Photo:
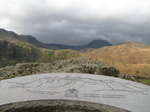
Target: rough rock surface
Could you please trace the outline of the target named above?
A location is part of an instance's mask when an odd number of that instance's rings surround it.
[[[115,68],[110,66],[108,66],[98,61],[94,61],[89,59],[83,58],[73,58],[71,59],[61,61],[57,61],[50,63],[21,63],[14,66],[9,66],[1,68],[0,69],[0,80],[10,78],[21,76],[29,75],[33,74],[48,73],[80,73],[97,74],[111,76],[113,76],[117,77],[120,71]]]
[[[14,112],[130,112],[130,111],[122,109],[115,107],[102,104],[94,103],[79,101],[75,101],[59,100],[43,100],[45,101],[41,100],[43,101],[31,101],[15,103],[10,104],[6,105],[0,106],[0,111],[3,112],[11,112],[9,111]]]

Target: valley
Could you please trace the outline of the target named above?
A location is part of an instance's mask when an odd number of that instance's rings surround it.
[[[147,82],[147,78],[148,78],[148,82],[149,84],[150,70],[150,45],[148,45],[138,42],[133,42],[129,41],[114,45],[104,40],[98,39],[100,40],[94,40],[91,42],[85,45],[79,46],[72,46],[57,44],[46,44],[39,41],[34,37],[33,36],[25,35],[19,35],[11,31],[3,30],[5,29],[0,29],[0,58],[1,76],[3,80],[3,75],[5,78],[5,73],[7,73],[7,75],[12,71],[8,69],[5,69],[10,66],[15,66],[22,63],[37,63],[40,65],[43,63],[48,63],[51,65],[50,70],[52,66],[52,64],[54,68],[57,64],[55,66],[54,62],[55,64],[58,60],[58,63],[64,63],[60,61],[63,61],[69,63],[67,60],[71,59],[82,58],[84,58],[77,61],[73,61],[73,63],[69,65],[69,66],[69,67],[73,67],[77,64],[83,63],[82,62],[82,60],[89,60],[89,59],[97,62],[97,61],[110,67],[114,67],[117,70],[119,70],[117,77],[119,77],[132,80],[137,80],[137,77],[142,77],[142,82],[144,78]],[[49,72],[73,72],[82,73],[83,68],[80,66],[76,67],[79,69],[74,69],[74,68],[68,71],[63,70],[68,66],[68,65],[64,64],[62,69],[60,70],[56,70],[46,71]],[[24,70],[26,74],[22,74],[24,75],[28,75],[36,73],[38,71],[38,68],[36,72],[26,72],[26,69],[22,69]],[[92,70],[92,68],[85,68],[87,69],[91,69],[87,71],[89,72],[83,72],[84,73],[91,73],[93,74],[97,72]],[[12,74],[16,74],[16,76],[21,76],[18,74],[22,72],[17,72],[17,74],[15,73],[13,71]],[[45,68],[40,68],[43,69],[49,69],[44,64]],[[38,73],[45,73],[45,71],[42,71]],[[10,75],[10,77],[15,77],[14,75]],[[86,67],[89,65],[87,63]],[[102,74],[105,75],[105,73]],[[118,75],[121,74],[123,75]]]

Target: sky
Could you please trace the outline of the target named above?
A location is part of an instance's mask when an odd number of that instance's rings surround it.
[[[113,44],[117,44],[124,41],[134,41],[141,42],[146,44],[150,44],[150,0],[0,0],[0,28],[4,28],[4,29],[16,32],[17,34],[30,35],[34,36],[40,41],[46,43],[57,43],[69,45],[82,45],[88,43],[93,40],[98,39],[103,39],[108,41]]]

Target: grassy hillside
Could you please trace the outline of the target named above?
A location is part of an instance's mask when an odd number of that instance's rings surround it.
[[[40,56],[42,57],[38,57],[40,58],[36,61],[41,62],[50,62],[60,60],[68,59],[72,58],[83,57],[83,55],[75,51],[71,50],[52,50],[44,49],[40,49],[41,51],[41,55]]]
[[[17,63],[32,62],[51,62],[56,60],[60,60],[67,59],[75,57],[82,57],[82,55],[81,54],[76,52],[77,51],[67,50],[53,50],[38,48],[34,46],[27,43],[22,42],[15,40],[10,41],[2,39],[0,39],[0,67],[6,66],[8,65],[12,65]]]
[[[96,59],[111,66],[113,66],[119,69],[121,73],[125,74],[141,76],[146,76],[150,77],[150,46],[141,43],[133,42],[127,42],[114,46],[112,46],[106,47],[91,51],[92,52],[83,53],[90,57],[94,59]]]
[[[8,65],[10,65],[20,62],[34,62],[40,57],[38,57],[40,53],[40,50],[37,48],[33,46],[26,43],[18,42],[10,42],[6,40],[0,40],[0,67]]]

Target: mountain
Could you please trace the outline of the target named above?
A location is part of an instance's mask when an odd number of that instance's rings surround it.
[[[40,48],[44,48],[56,50],[61,49],[65,49],[80,50],[92,48],[96,49],[99,48],[106,46],[111,46],[112,44],[105,40],[100,39],[98,40],[94,40],[91,42],[85,45],[77,46],[66,45],[58,44],[46,44],[39,41],[34,37],[29,35],[19,35],[14,32],[5,30],[6,29],[0,29],[0,39],[4,39],[12,41],[17,40],[19,41],[28,43]]]
[[[112,44],[105,40],[99,39],[98,40],[94,40],[91,42],[85,45],[79,46],[75,49],[80,50],[81,50],[89,48],[94,48],[95,49],[107,46],[111,46]]]
[[[98,40],[94,40],[91,42],[85,45],[77,46],[66,45],[58,44],[48,44],[46,45],[57,47],[61,49],[66,49],[79,50],[87,49],[92,48],[96,49],[99,48],[106,46],[111,46],[112,44],[105,40],[99,39]]]
[[[71,50],[53,50],[41,48],[39,48],[25,42],[17,41],[12,41],[8,40],[0,39],[0,67],[8,66],[9,65],[13,65],[17,63],[34,62],[51,62],[60,60],[69,59],[75,57],[82,57],[82,54],[79,53],[75,51]]]
[[[102,62],[115,67],[119,69],[121,73],[126,74],[140,76],[149,76],[150,78],[150,45],[148,45],[138,42],[131,42],[127,41],[129,42],[124,42],[117,45],[105,47],[98,49],[85,53],[84,54],[90,57],[98,60]]]
[[[49,46],[39,41],[34,37],[29,35],[20,35],[20,37],[22,37],[24,41],[25,42],[26,42],[40,48],[45,48],[49,49],[58,50],[59,48],[51,46]]]
[[[52,47],[45,44],[39,41],[34,37],[29,35],[19,35],[14,32],[5,30],[6,29],[0,29],[0,39],[10,40],[11,41],[15,41],[15,40],[28,43],[33,45],[37,47],[51,49],[59,49],[56,47]]]

